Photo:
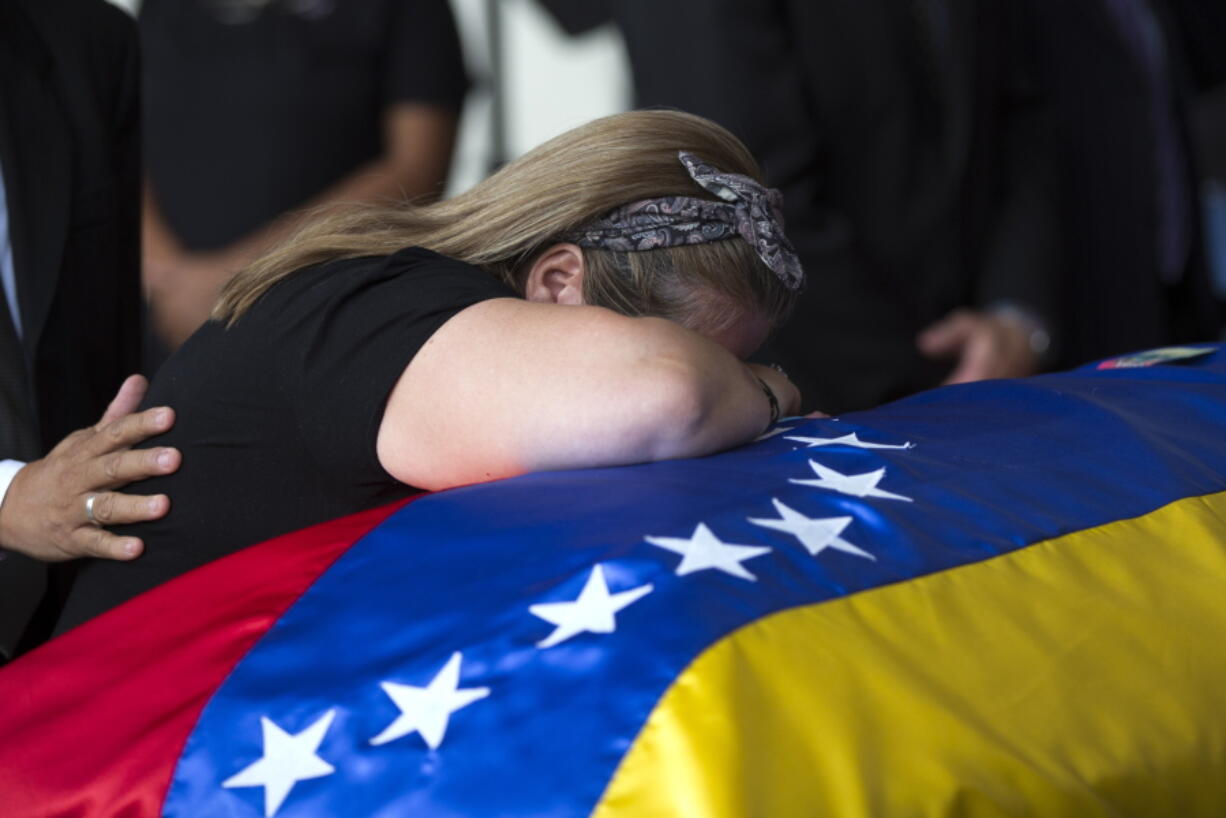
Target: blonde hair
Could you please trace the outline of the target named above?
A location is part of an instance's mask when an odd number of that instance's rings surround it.
[[[676,111],[653,110],[624,113],[592,121],[544,143],[457,197],[427,205],[353,206],[316,215],[282,243],[229,280],[211,314],[214,319],[233,323],[271,287],[300,268],[332,260],[390,254],[414,244],[482,268],[522,293],[527,272],[538,254],[580,227],[620,205],[648,198],[681,195],[715,199],[691,179],[676,155],[686,149],[721,170],[761,179],[761,173],[747,149],[729,132],[704,118]],[[730,322],[746,307],[758,308],[776,326],[784,320],[795,298],[743,240],[733,239],[632,253],[585,249],[584,301],[631,315],[650,315],[717,328]]]

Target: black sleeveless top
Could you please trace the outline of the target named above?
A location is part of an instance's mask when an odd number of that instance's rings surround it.
[[[414,355],[443,323],[466,307],[486,299],[515,296],[515,292],[480,269],[419,248],[408,248],[390,256],[338,261],[301,270],[273,287],[231,328],[210,320],[158,372],[144,405],[171,405],[178,415],[173,430],[144,444],[178,446],[184,457],[178,473],[133,484],[126,491],[169,494],[173,508],[162,520],[119,528],[118,532],[142,537],[146,553],[131,563],[83,560],[56,630],[61,632],[187,570],[273,536],[394,501],[417,491],[393,479],[380,465],[376,452],[377,434],[389,393]]]

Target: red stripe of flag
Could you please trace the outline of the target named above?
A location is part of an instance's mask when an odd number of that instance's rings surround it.
[[[102,816],[158,816],[182,748],[212,694],[252,646],[326,569],[354,543],[408,501],[403,501],[285,535],[212,562],[152,590],[67,633],[0,670],[0,813],[15,817],[98,818]]]

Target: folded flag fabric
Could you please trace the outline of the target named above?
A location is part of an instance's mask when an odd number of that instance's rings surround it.
[[[1210,345],[1203,356],[937,389],[875,410],[829,419],[784,421],[752,445],[712,457],[623,468],[539,474],[435,494],[284,536],[202,567],[85,624],[0,671],[0,814],[7,816],[729,816],[1218,816],[1226,814],[1226,351]]]

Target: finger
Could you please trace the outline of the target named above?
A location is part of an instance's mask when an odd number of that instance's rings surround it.
[[[961,348],[973,331],[976,323],[972,316],[963,312],[956,312],[932,325],[921,333],[917,340],[917,345],[924,354],[931,357],[941,357],[956,353]]]
[[[94,521],[103,526],[120,525],[149,521],[162,517],[169,511],[170,505],[168,497],[163,494],[147,496],[122,494],[115,492],[102,492],[94,495],[93,510]]]
[[[996,367],[996,357],[993,353],[991,345],[981,338],[972,338],[970,343],[966,345],[958,365],[945,380],[944,384],[968,383],[983,380],[997,376]]]
[[[75,531],[72,538],[72,557],[94,557],[121,561],[134,559],[143,552],[143,543],[139,538],[115,535],[103,529],[92,526],[83,526]]]
[[[181,454],[177,449],[166,447],[158,447],[146,449],[128,449],[100,456],[87,466],[82,474],[92,489],[113,489],[134,482],[152,477],[173,473],[181,463]]]
[[[97,456],[131,447],[171,428],[174,423],[174,411],[168,407],[157,407],[133,414],[129,414],[101,428],[84,445],[84,451],[87,456]]]
[[[110,403],[98,424],[98,429],[135,411],[146,394],[148,387],[148,381],[141,375],[135,374],[130,376],[124,381],[116,395]]]

